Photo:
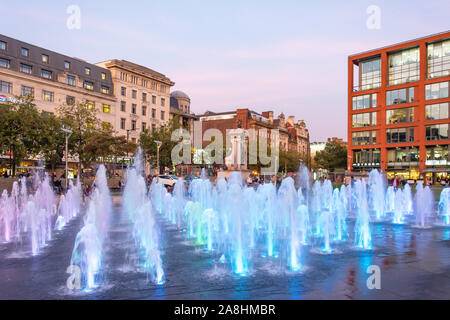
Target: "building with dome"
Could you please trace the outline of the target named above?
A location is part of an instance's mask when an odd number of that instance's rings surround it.
[[[197,118],[194,114],[190,112],[190,105],[191,101],[188,95],[182,91],[177,90],[170,93],[170,119],[173,119],[177,114],[180,118],[180,124],[184,127],[188,128],[193,131],[193,123]]]

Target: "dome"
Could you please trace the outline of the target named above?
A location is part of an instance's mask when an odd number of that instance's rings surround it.
[[[172,92],[170,96],[173,98],[182,98],[186,99],[190,101],[190,100],[189,96],[185,93],[181,91],[177,90],[177,91]]]

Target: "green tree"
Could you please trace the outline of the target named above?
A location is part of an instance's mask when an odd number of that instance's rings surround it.
[[[58,107],[57,111],[63,125],[72,131],[69,140],[69,152],[79,157],[80,162],[86,163],[90,161],[92,154],[86,153],[85,150],[85,146],[90,138],[102,131],[101,124],[97,116],[97,111],[91,103],[87,101],[83,101],[72,105],[65,104]]]
[[[38,155],[41,149],[40,140],[40,136],[42,135],[41,128],[42,123],[41,116],[36,107],[31,96],[16,96],[13,100],[1,105],[0,106],[0,137],[1,151],[9,154],[12,171],[12,174],[15,175],[16,167],[24,158]]]
[[[167,124],[163,126],[158,129],[151,131],[147,129],[141,133],[139,142],[142,148],[147,160],[153,168],[157,166],[157,145],[154,141],[158,141],[162,142],[159,152],[159,160],[160,168],[168,167],[171,168],[173,164],[172,165],[171,154],[172,150],[178,142],[171,141],[172,132],[176,129],[181,128],[179,117],[175,115]]]
[[[47,162],[50,166],[52,171],[55,171],[56,165],[62,161],[65,151],[65,133],[61,130],[62,126],[62,122],[60,118],[59,118],[53,114],[45,113],[41,113],[41,133],[39,136],[39,143],[41,147],[41,153]]]
[[[337,168],[345,168],[347,164],[347,151],[346,147],[338,143],[333,141],[327,143],[324,150],[317,152],[314,158],[316,164],[319,168],[323,168],[333,172]]]

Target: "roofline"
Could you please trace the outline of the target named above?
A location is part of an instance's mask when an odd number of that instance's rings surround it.
[[[420,40],[437,36],[448,33],[450,32],[450,30],[446,30],[448,31],[445,31],[429,35],[413,39],[396,43],[381,47],[374,49],[372,49],[365,51],[349,55],[348,57],[352,57],[368,53],[385,49],[396,46],[413,42]]]

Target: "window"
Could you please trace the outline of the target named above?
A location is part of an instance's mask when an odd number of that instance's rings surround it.
[[[33,97],[34,97],[34,88],[26,86],[23,86],[22,84],[21,91],[21,95],[24,96],[29,95]]]
[[[386,135],[387,139],[386,142],[389,143],[393,143],[410,142],[414,141],[414,128],[410,127],[408,128],[400,128],[386,129]]]
[[[64,68],[66,69],[70,69],[71,63],[68,61],[64,61]]]
[[[75,97],[71,96],[66,96],[66,104],[69,105],[74,105],[75,103]]]
[[[352,135],[352,145],[354,146],[367,145],[376,144],[376,140],[377,132],[375,131],[362,131],[358,132],[353,132]]]
[[[448,134],[449,124],[436,124],[438,125],[434,125],[426,126],[426,139],[427,141],[440,140],[444,140],[448,139]]]
[[[156,104],[156,96],[152,96],[152,104]]]
[[[142,101],[146,102],[147,100],[147,93],[142,93]]]
[[[75,76],[69,75],[67,75],[67,84],[73,86],[75,86]]]
[[[6,42],[2,41],[0,41],[0,50],[5,51],[6,51]]]
[[[127,81],[127,74],[123,72],[120,72],[120,79],[124,81]]]
[[[147,87],[148,83],[148,81],[143,79],[142,80],[142,85],[143,87]]]
[[[95,107],[95,103],[91,101],[86,101],[85,106],[86,104],[86,106],[89,110],[93,110]]]
[[[360,77],[360,90],[367,90],[375,88],[379,88],[381,85],[381,62],[380,58],[376,58],[368,61],[361,62],[360,65],[361,70]]]
[[[29,49],[25,48],[22,47],[21,50],[21,55],[25,57],[28,57],[29,55]]]
[[[111,109],[110,105],[106,104],[102,104],[102,111],[105,113],[110,113]]]
[[[419,149],[416,147],[405,147],[401,148],[389,149],[387,151],[387,159],[388,163],[401,162],[415,162],[419,161]]]
[[[31,74],[32,72],[32,66],[30,65],[25,64],[21,63],[20,66],[20,72],[27,73],[27,74]]]
[[[377,123],[377,113],[375,112],[368,112],[370,113],[365,113],[353,114],[352,117],[352,127],[354,128],[371,126],[375,126]]]
[[[165,105],[165,99],[163,98],[161,98],[161,106],[164,107]]]
[[[89,67],[85,67],[85,74],[87,75],[91,75],[91,69]]]
[[[440,82],[438,83],[428,84],[425,86],[426,100],[438,99],[445,98],[449,97],[449,82]]]
[[[147,123],[146,122],[142,122],[142,131],[145,131],[147,127]]]
[[[363,165],[370,166],[374,166],[374,165],[378,166],[380,165],[381,155],[380,149],[364,149],[360,150],[357,150],[353,151],[353,162],[354,166],[365,166]]]
[[[47,70],[43,69],[41,69],[41,77],[47,79],[52,79],[52,71]]]
[[[414,87],[409,87],[411,88],[406,88],[402,89],[387,91],[386,94],[386,105],[393,105],[398,104],[409,103],[414,102]]]
[[[102,72],[101,75],[102,80],[106,80],[106,73]]]
[[[138,83],[138,78],[137,77],[132,75],[131,78],[131,83],[136,84]]]
[[[7,68],[11,67],[10,66],[10,60],[2,58],[0,58],[0,67]]]
[[[132,114],[136,114],[137,105],[136,104],[132,104],[131,114],[132,112]]]
[[[152,108],[152,118],[156,118],[156,110]]]
[[[109,94],[110,90],[108,86],[103,86],[102,84],[101,88],[101,92],[105,94]]]
[[[48,65],[49,61],[49,56],[45,54],[42,54],[41,56],[41,60],[43,63],[47,63]]]
[[[126,111],[126,102],[125,101],[121,101],[121,111],[124,112]]]
[[[131,138],[132,142],[135,143],[136,143],[136,138]]]
[[[163,111],[161,111],[161,120],[164,120],[165,116],[165,112]]]
[[[447,165],[449,152],[449,146],[447,145],[443,145],[441,146],[437,146],[427,147],[426,150],[427,158],[426,165]]]
[[[92,91],[94,90],[94,83],[90,81],[86,81],[85,79],[83,86],[86,89]]]
[[[378,107],[377,106],[377,94],[375,93],[373,94],[361,95],[353,97],[352,100],[352,109],[355,110],[359,110]]]
[[[153,81],[151,83],[151,89],[156,90],[157,90],[157,83]]]
[[[389,85],[393,85],[415,81],[419,81],[420,68],[419,70],[420,62],[419,47],[400,51],[396,53],[390,54],[388,58],[389,62],[389,76],[388,74],[389,81]]]
[[[125,130],[126,119],[125,118],[121,118],[120,121],[120,128],[123,130]]]
[[[411,108],[405,108],[389,110],[386,111],[386,124],[391,124],[406,123],[410,123],[414,121],[414,107],[409,107]]]
[[[156,130],[156,126],[153,122],[152,127],[152,132]]]
[[[166,86],[165,85],[161,85],[160,87],[160,91],[164,93],[166,92]]]
[[[427,77],[430,78],[441,77],[450,75],[450,39],[447,40],[427,45],[427,66],[428,68],[427,73]]]
[[[4,81],[1,81],[0,79],[0,92],[9,93],[13,92],[12,91],[12,83]]]
[[[54,100],[54,93],[49,91],[44,90],[42,91],[43,95],[43,99],[44,101],[53,102]]]
[[[126,97],[127,93],[127,88],[123,87],[121,87],[120,90],[120,94],[125,97]]]
[[[448,119],[449,117],[449,109],[450,105],[449,101],[444,103],[434,104],[430,105],[426,105],[426,120],[431,120]]]
[[[147,108],[146,106],[142,106],[142,116],[146,116],[146,112]]]
[[[137,91],[136,90],[132,90],[132,98],[135,99],[136,99],[137,95]]]
[[[136,130],[136,120],[132,120],[131,123],[131,130],[134,131]]]

